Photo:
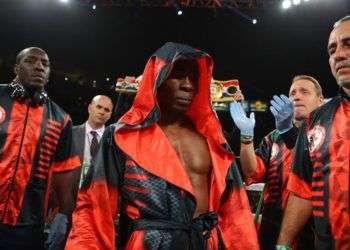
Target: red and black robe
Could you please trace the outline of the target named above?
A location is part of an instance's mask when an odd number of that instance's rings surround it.
[[[42,226],[44,223],[47,209],[49,192],[52,174],[56,172],[62,172],[74,169],[80,166],[80,161],[72,146],[72,123],[69,115],[62,110],[59,106],[49,99],[43,105],[32,105],[29,98],[20,101],[10,97],[11,89],[6,85],[0,85],[0,204],[0,223],[5,225],[14,226]]]
[[[342,93],[312,113],[300,129],[296,147],[294,163],[293,168],[288,185],[288,189],[296,195],[305,199],[310,199],[312,203],[316,235],[316,249],[332,249],[341,250],[350,249],[350,208],[349,189],[350,177],[350,97]]]
[[[211,106],[210,99],[210,83],[212,75],[212,58],[205,53],[181,44],[167,43],[150,58],[145,68],[141,84],[131,109],[114,125],[107,129],[102,139],[102,144],[86,181],[78,195],[78,204],[73,216],[73,227],[69,237],[66,249],[115,249],[115,238],[114,221],[119,213],[121,222],[117,237],[126,234],[126,249],[204,249],[204,245],[209,249],[242,249],[251,250],[258,249],[257,239],[247,198],[235,161],[235,157],[230,150],[224,138],[220,124]],[[199,133],[206,139],[211,157],[212,167],[210,179],[209,212],[203,216],[193,219],[196,206],[196,201],[193,188],[186,172],[174,149],[157,123],[161,115],[156,99],[157,89],[168,76],[175,61],[180,59],[192,59],[197,61],[199,70],[198,92],[194,98],[187,113]],[[128,219],[128,227],[122,222],[125,215]],[[205,238],[205,245],[200,239]]]

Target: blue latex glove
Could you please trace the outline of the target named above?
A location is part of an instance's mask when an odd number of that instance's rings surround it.
[[[47,245],[49,250],[57,250],[62,248],[63,241],[64,241],[66,236],[67,230],[68,219],[66,215],[61,213],[58,213],[53,220],[50,228],[50,232],[48,238],[46,242]]]
[[[274,95],[272,101],[271,99],[270,104],[273,106],[270,106],[270,110],[274,116],[275,118],[276,128],[280,133],[284,133],[291,129],[293,126],[293,122],[292,124],[294,113],[293,103],[291,101],[288,97],[284,95],[279,95],[281,96]]]
[[[255,118],[255,114],[252,112],[248,118],[245,113],[240,103],[236,102],[232,102],[231,104],[230,102],[230,113],[232,118],[236,125],[239,129],[241,134],[241,136],[245,136],[252,137],[254,136]]]
[[[276,245],[276,250],[292,250],[292,248],[290,246],[286,245]]]

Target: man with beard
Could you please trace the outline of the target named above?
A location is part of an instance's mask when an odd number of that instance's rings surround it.
[[[288,249],[291,243],[310,216],[314,219],[316,235],[316,249],[325,250],[337,250],[350,249],[350,237],[349,182],[350,162],[349,158],[350,146],[350,21],[350,16],[346,16],[335,23],[328,42],[329,63],[332,72],[340,87],[339,94],[323,106],[312,113],[301,127],[296,146],[292,173],[287,187],[291,194],[288,200],[280,234],[277,249]]]
[[[220,124],[211,106],[210,99],[210,85],[213,63],[211,58],[208,54],[183,44],[167,43],[155,52],[146,65],[141,84],[131,108],[116,124],[107,128],[101,141],[100,148],[87,176],[87,180],[79,190],[77,207],[73,215],[73,226],[65,249],[77,250],[90,248],[108,250],[115,249],[115,236],[113,222],[120,212],[118,248],[123,246],[127,249],[200,249],[224,249],[253,250],[258,249],[257,238],[247,197],[232,153],[223,135]]]
[[[232,103],[230,107],[231,115],[234,121],[241,132],[241,139],[240,158],[242,169],[248,185],[252,183],[265,182],[264,195],[264,201],[261,224],[259,230],[259,242],[262,250],[271,250],[275,247],[280,229],[283,213],[289,193],[286,187],[291,169],[292,157],[297,134],[297,129],[308,114],[323,104],[323,100],[322,89],[317,80],[310,76],[304,75],[300,75],[293,78],[289,93],[289,98],[283,95],[279,96],[274,96],[270,108],[275,118],[276,128],[264,138],[254,153],[253,140],[255,120],[253,116],[247,117],[239,103]],[[295,245],[294,249],[313,250],[313,234],[310,223],[300,235]]]
[[[74,204],[71,189],[73,185],[75,173],[80,165],[79,157],[72,152],[72,123],[69,116],[48,97],[44,89],[48,81],[50,72],[50,63],[47,53],[42,49],[35,47],[23,49],[17,56],[14,70],[16,77],[10,84],[0,86],[0,213],[0,249],[44,249],[43,230],[50,188],[52,184],[57,194],[59,205],[59,212],[54,220],[49,238],[49,245],[51,249],[63,239]]]

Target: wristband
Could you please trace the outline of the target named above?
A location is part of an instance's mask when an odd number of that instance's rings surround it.
[[[277,250],[292,250],[292,248],[290,246],[286,245],[276,245],[275,248]]]
[[[241,143],[245,144],[249,144],[253,142],[253,138],[255,137],[248,135],[241,135],[240,138]]]
[[[245,141],[241,140],[241,143],[244,144],[248,145],[252,143],[254,141],[252,140],[247,140]]]

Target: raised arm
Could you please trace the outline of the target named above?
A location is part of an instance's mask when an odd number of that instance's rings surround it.
[[[254,175],[256,170],[256,156],[255,156],[253,140],[254,134],[255,118],[254,113],[251,113],[249,119],[246,115],[240,103],[236,102],[230,103],[230,114],[236,125],[240,131],[241,135],[241,139],[240,158],[243,173],[245,177],[250,177]]]

